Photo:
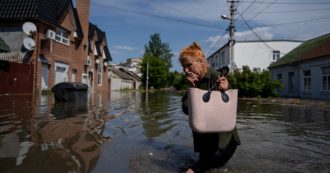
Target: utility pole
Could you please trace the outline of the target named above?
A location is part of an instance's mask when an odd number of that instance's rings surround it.
[[[146,72],[147,70],[146,77],[146,92],[148,92],[148,88],[149,74],[149,56],[145,58],[147,58],[147,69]]]
[[[226,1],[231,3],[230,6],[230,17],[228,17],[224,15],[221,16],[221,18],[226,20],[230,20],[230,24],[227,30],[229,31],[229,41],[228,43],[229,47],[229,64],[228,66],[231,71],[235,68],[236,68],[236,63],[234,61],[234,47],[235,41],[234,37],[235,27],[235,13],[237,9],[236,6],[236,2],[237,4],[239,0],[229,0],[231,1]]]

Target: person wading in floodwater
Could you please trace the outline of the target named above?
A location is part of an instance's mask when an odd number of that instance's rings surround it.
[[[236,126],[232,131],[223,133],[198,133],[193,131],[193,135],[194,151],[199,153],[199,158],[198,162],[191,167],[187,168],[186,173],[197,173],[204,172],[212,168],[217,168],[223,166],[231,158],[234,153],[236,149],[237,145],[240,145],[240,140],[238,134]],[[207,90],[209,88],[208,84],[218,82],[218,87],[214,90],[227,90],[229,86],[228,80],[224,77],[219,75],[216,71],[209,67],[206,60],[203,52],[199,44],[194,42],[190,45],[182,49],[180,55],[179,60],[182,66],[188,82],[190,87],[194,87]],[[188,101],[187,94],[185,94],[182,99],[182,108],[184,113],[188,115]]]

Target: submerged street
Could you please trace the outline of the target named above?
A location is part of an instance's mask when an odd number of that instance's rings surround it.
[[[166,173],[181,172],[196,160],[197,156],[193,151],[192,135],[188,122],[188,117],[184,115],[181,109],[181,97],[183,93],[165,92],[150,92],[126,91],[124,92],[111,92],[110,96],[94,94],[90,95],[88,100],[83,100],[73,103],[55,103],[52,96],[43,96],[36,98],[38,104],[32,104],[33,97],[24,95],[18,96],[1,96],[0,107],[0,172],[20,173],[25,172],[60,172],[75,173],[132,172],[145,173],[149,172]],[[274,103],[261,103],[245,100],[239,100],[237,125],[242,144],[237,149],[230,161],[222,168],[210,172],[252,172],[330,172],[330,110],[293,105],[285,105]]]

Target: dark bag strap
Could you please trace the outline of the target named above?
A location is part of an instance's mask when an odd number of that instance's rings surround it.
[[[216,82],[208,89],[208,93],[207,91],[203,96],[203,98],[202,98],[204,102],[208,102],[210,99],[210,97],[211,93],[215,86],[217,86],[218,82]],[[220,72],[220,76],[227,76],[228,72],[229,72],[229,68],[226,66],[223,67],[218,70]],[[221,97],[224,102],[228,102],[229,100],[229,96],[224,92],[226,91],[220,91],[221,93]]]

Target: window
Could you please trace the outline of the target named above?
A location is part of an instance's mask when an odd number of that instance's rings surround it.
[[[289,90],[293,90],[294,88],[294,72],[289,72],[288,75],[288,83],[289,87],[288,88]]]
[[[275,61],[279,59],[280,57],[280,51],[274,50],[273,53],[273,61]]]
[[[277,80],[281,81],[282,83],[283,76],[280,72],[278,75],[277,73]]]
[[[330,66],[326,66],[328,67],[323,67],[322,70],[322,90],[326,91],[330,91]]]
[[[303,71],[304,84],[304,88],[302,88],[306,91],[312,90],[311,89],[311,72],[310,70],[307,70]]]
[[[72,69],[71,76],[71,81],[74,82],[76,81],[76,76],[77,70],[76,69]]]
[[[99,62],[101,63],[98,63],[97,67],[98,65],[97,76],[97,84],[102,85],[102,69],[103,65],[102,67],[103,63]]]
[[[223,50],[221,53],[221,60],[223,64],[221,65],[225,65],[225,52]]]
[[[66,45],[69,45],[69,32],[65,31],[64,29],[58,28],[56,29],[55,40]]]

